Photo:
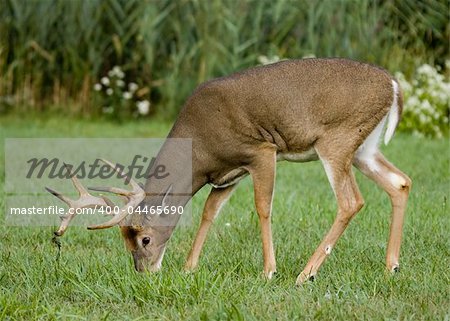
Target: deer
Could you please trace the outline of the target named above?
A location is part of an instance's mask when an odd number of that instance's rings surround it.
[[[119,225],[126,247],[132,254],[136,271],[157,271],[161,269],[166,246],[179,220],[179,216],[158,215],[150,217],[123,210],[130,207],[176,204],[184,206],[204,185],[212,185],[205,203],[200,224],[185,265],[187,271],[195,270],[209,230],[214,220],[241,180],[248,175],[252,178],[255,205],[260,224],[263,259],[263,275],[270,280],[277,271],[272,233],[271,219],[277,161],[304,162],[319,160],[323,166],[337,203],[337,214],[331,227],[297,278],[296,285],[315,279],[318,271],[355,215],[360,211],[364,203],[353,173],[354,166],[384,190],[389,196],[392,207],[390,231],[386,251],[386,269],[393,273],[399,271],[399,259],[405,211],[412,182],[410,178],[387,160],[380,151],[379,145],[383,135],[385,145],[390,141],[400,120],[403,107],[402,92],[398,82],[386,70],[373,65],[343,58],[310,58],[287,60],[262,66],[258,66],[201,84],[186,101],[167,138],[192,138],[192,177],[186,178],[183,170],[175,170],[175,177],[171,181],[148,179],[143,187],[131,179],[131,190],[111,187],[92,188],[92,190],[120,194],[127,204],[107,222],[87,227],[90,229],[104,229]],[[76,178],[71,178],[81,198],[75,202],[52,190],[47,189],[71,207],[113,206],[112,202],[104,196],[99,197],[91,195]],[[168,163],[176,157],[177,150],[164,145],[158,153],[154,165]],[[56,235],[62,236],[74,215],[69,213],[64,216]],[[173,192],[191,184],[191,194],[184,197],[178,196]],[[149,190],[159,191],[158,197],[147,197]],[[114,164],[105,160],[113,169]]]

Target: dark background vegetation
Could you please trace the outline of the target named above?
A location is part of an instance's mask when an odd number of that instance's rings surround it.
[[[299,58],[312,54],[319,57],[346,57],[378,64],[393,72],[400,71],[409,76],[419,64],[443,65],[448,53],[450,31],[449,22],[449,2],[445,0],[370,0],[280,1],[264,0],[242,1],[221,0],[173,1],[166,0],[144,1],[137,0],[37,1],[1,0],[0,5],[0,100],[1,110],[19,113],[55,110],[75,115],[98,116],[98,102],[92,98],[94,84],[115,65],[121,66],[126,74],[126,81],[136,82],[145,89],[145,98],[152,102],[152,112],[169,118],[175,115],[188,95],[197,85],[205,80],[258,64],[258,56],[263,55],[270,57]]]

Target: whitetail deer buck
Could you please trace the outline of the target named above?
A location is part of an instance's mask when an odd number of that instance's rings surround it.
[[[284,61],[254,68],[225,77],[209,81],[199,87],[187,101],[167,138],[192,138],[192,193],[186,198],[171,197],[167,187],[176,188],[190,183],[179,170],[176,179],[169,182],[163,180],[153,181],[148,180],[144,189],[132,182],[133,191],[114,188],[96,189],[125,195],[133,208],[140,204],[150,205],[145,193],[150,187],[164,193],[158,200],[159,205],[166,203],[184,205],[203,185],[212,184],[212,189],[206,201],[199,229],[186,263],[187,270],[196,268],[209,226],[240,180],[249,173],[253,180],[256,209],[260,220],[265,276],[271,278],[276,269],[271,227],[272,202],[277,160],[303,162],[320,159],[335,195],[338,207],[336,218],[331,228],[298,277],[297,284],[313,278],[355,214],[363,207],[363,201],[352,171],[352,164],[387,192],[392,204],[392,219],[386,258],[387,270],[397,271],[399,267],[399,256],[404,214],[411,183],[409,178],[385,159],[379,150],[378,143],[387,121],[384,143],[388,143],[393,135],[402,111],[402,96],[397,81],[381,68],[345,59],[306,59]],[[166,245],[179,219],[179,215],[148,218],[123,211],[106,223],[88,228],[99,229],[119,225],[126,244],[133,256],[137,270],[159,270]],[[77,204],[52,191],[72,207],[80,207],[111,204],[109,200],[92,196],[73,178],[81,197]],[[155,166],[168,160],[176,151],[168,151],[163,147],[158,154]],[[73,215],[66,215],[56,235],[62,235]],[[172,220],[163,224],[160,220]]]

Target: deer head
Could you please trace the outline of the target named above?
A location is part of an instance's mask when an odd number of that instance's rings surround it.
[[[79,194],[78,200],[73,200],[50,188],[46,187],[46,190],[57,197],[69,206],[69,210],[61,218],[61,223],[58,229],[54,234],[57,236],[62,236],[72,220],[76,215],[76,209],[85,208],[110,208],[106,212],[111,213],[112,217],[109,221],[96,225],[88,226],[88,229],[93,230],[108,228],[119,225],[127,249],[131,252],[134,262],[137,271],[155,271],[160,268],[165,249],[165,245],[170,236],[171,227],[161,228],[155,228],[160,222],[161,216],[144,214],[141,207],[139,214],[135,213],[137,207],[151,206],[143,202],[147,194],[140,185],[132,179],[127,177],[119,168],[110,162],[102,159],[103,162],[118,172],[120,176],[128,180],[131,186],[131,190],[113,187],[94,187],[88,189],[93,191],[113,193],[119,196],[126,202],[117,213],[113,213],[112,208],[115,208],[115,204],[108,198],[102,195],[98,197],[91,195],[75,176],[71,174],[70,167],[65,164],[67,170],[75,187]],[[171,190],[170,186],[163,197],[160,205],[164,207],[169,194]]]

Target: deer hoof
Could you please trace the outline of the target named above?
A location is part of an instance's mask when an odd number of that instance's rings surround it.
[[[391,272],[394,274],[400,272],[400,267],[397,265],[396,265],[392,267]]]
[[[316,277],[315,275],[306,274],[303,272],[299,274],[296,281],[296,285],[299,286],[303,284],[307,281],[309,281],[314,282]]]
[[[185,264],[184,271],[184,272],[190,274],[188,273],[192,273],[195,272],[196,268],[197,267],[189,264],[187,264],[186,266]]]
[[[271,280],[277,272],[275,271],[267,271],[269,272],[264,272],[264,275],[267,280]]]

